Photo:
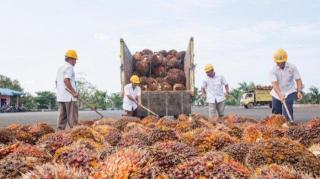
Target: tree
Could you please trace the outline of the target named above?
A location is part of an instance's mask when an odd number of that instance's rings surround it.
[[[107,99],[107,107],[110,108],[121,109],[122,107],[123,101],[123,97],[119,94],[121,93],[113,93],[109,96],[108,94]]]
[[[203,105],[205,104],[205,100],[201,97],[201,92],[196,86],[194,89],[194,96],[192,98],[192,104],[195,105]]]
[[[101,109],[106,110],[107,106],[107,93],[103,91],[99,90],[95,89],[97,90],[94,90],[93,94],[90,94],[89,97],[89,103],[96,107],[96,108],[100,108]]]
[[[242,82],[238,83],[239,87],[237,89],[242,92],[244,93],[247,92],[252,89],[255,88],[255,84],[252,82],[249,83],[249,84],[246,82]]]
[[[42,91],[40,92],[36,92],[37,96],[34,99],[34,101],[38,109],[56,109],[57,107],[56,97],[55,93],[48,91]]]
[[[36,107],[35,101],[33,96],[30,94],[28,93],[24,95],[20,98],[20,103],[28,110],[26,111],[31,111],[35,109]]]
[[[9,77],[2,75],[0,75],[0,88],[7,88],[18,91],[23,91],[23,89],[20,84],[19,81],[15,80],[11,80]]]
[[[313,104],[320,104],[320,93],[318,89],[319,88],[314,87],[310,87],[312,88],[309,88],[310,92],[310,100],[309,102]]]

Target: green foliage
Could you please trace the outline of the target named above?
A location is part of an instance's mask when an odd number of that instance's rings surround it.
[[[122,95],[121,97],[120,93],[112,93],[112,94],[107,96],[107,108],[120,109],[122,108],[123,100]]]
[[[36,108],[36,106],[34,98],[31,94],[27,93],[27,94],[21,97],[20,99],[20,103],[24,105],[23,106],[28,110],[26,111],[30,111]]]
[[[194,96],[192,98],[192,104],[195,105],[203,105],[205,104],[205,100],[201,97],[201,90],[198,89],[200,88],[195,87],[194,90]]]
[[[11,80],[9,77],[2,75],[0,75],[0,88],[7,88],[18,91],[23,91],[23,89],[20,84],[19,81],[15,80]]]
[[[43,91],[39,92],[36,92],[37,96],[34,99],[34,101],[38,109],[56,109],[57,107],[56,101],[56,97],[55,93],[48,91]]]
[[[320,104],[320,92],[318,88],[314,86],[310,87],[309,90],[311,92],[305,93],[304,94],[304,98],[300,101],[299,102],[299,103],[304,104]]]

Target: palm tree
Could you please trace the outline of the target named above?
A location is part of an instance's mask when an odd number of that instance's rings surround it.
[[[320,93],[318,89],[319,88],[314,87],[310,87],[312,88],[309,88],[310,92],[310,97],[311,101],[309,101],[313,104],[320,104]]]
[[[249,84],[246,82],[240,82],[239,85],[238,91],[239,90],[242,92],[247,92],[255,87],[254,83],[252,82],[249,83]]]

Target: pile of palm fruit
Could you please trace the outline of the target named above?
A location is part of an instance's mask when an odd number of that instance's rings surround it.
[[[305,123],[294,126],[288,126],[285,119],[281,116],[271,116],[259,121],[246,117],[234,115],[230,115],[218,120],[214,118],[209,119],[199,114],[193,114],[189,116],[181,114],[176,120],[164,118],[158,118],[150,116],[142,119],[123,117],[119,119],[104,119],[88,122],[68,130],[55,132],[51,127],[45,124],[25,125],[13,125],[0,129],[0,178],[23,178],[27,179],[40,178],[57,178],[74,179],[91,178],[96,179],[101,178],[105,179],[116,178],[153,178],[164,179],[175,178],[179,179],[194,178],[320,178],[320,118],[313,119]]]
[[[164,50],[158,52],[154,52],[148,49],[144,49],[143,51],[137,52],[133,55],[133,74],[139,75],[141,82],[141,89],[147,91],[160,91],[181,90],[185,90],[186,78],[184,71],[184,60],[186,53],[184,50],[179,52],[175,50],[166,51]]]

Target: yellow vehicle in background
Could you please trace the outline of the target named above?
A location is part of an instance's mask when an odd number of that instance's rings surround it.
[[[270,95],[271,89],[272,91],[272,86],[256,86],[256,87],[243,94],[239,103],[247,109],[249,108],[253,108],[255,106],[269,105],[270,109],[272,106],[272,96]]]

